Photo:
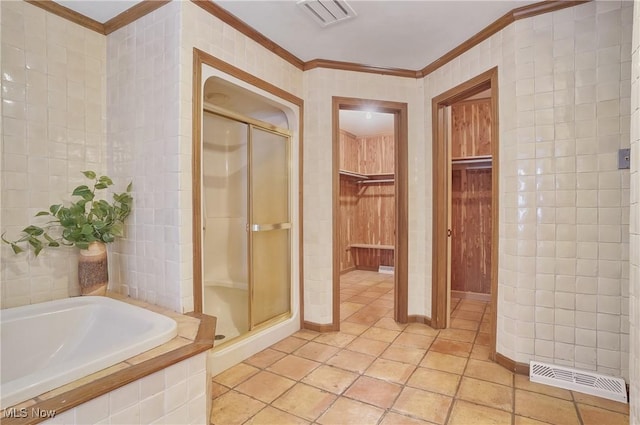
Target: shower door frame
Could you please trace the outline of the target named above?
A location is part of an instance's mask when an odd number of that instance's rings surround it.
[[[255,120],[249,120],[247,158],[248,162],[247,185],[247,231],[248,247],[247,256],[248,264],[249,296],[249,332],[266,327],[273,323],[285,318],[291,317],[293,310],[291,284],[292,280],[291,267],[292,256],[291,247],[291,217],[292,217],[290,192],[291,186],[291,148],[292,134],[290,131],[273,126],[266,123]],[[288,301],[289,307],[287,311],[276,315],[264,321],[254,325],[254,296],[255,292],[253,259],[254,251],[254,247],[253,232],[263,231],[258,229],[261,224],[254,223],[253,194],[254,193],[252,181],[253,167],[253,148],[254,128],[280,136],[286,137],[286,146],[287,168],[288,173],[287,182],[287,203],[288,227],[276,227],[285,223],[271,224],[275,226],[272,230],[278,231],[285,230],[289,231],[287,248],[287,252],[289,260],[288,281],[288,286],[289,294]]]
[[[289,295],[288,300],[289,306],[287,310],[259,323],[254,323],[255,290],[253,261],[254,249],[253,233],[263,231],[258,229],[262,224],[254,223],[253,218],[253,199],[254,189],[252,185],[254,144],[254,129],[277,135],[286,139],[287,186],[286,190],[287,196],[287,209],[288,223],[266,224],[276,226],[271,230],[289,230],[287,255],[290,263],[292,261],[291,254],[291,218],[292,214],[290,194],[291,184],[291,143],[293,135],[290,131],[256,119],[204,102],[203,111],[232,121],[246,125],[247,155],[247,171],[245,175],[247,195],[245,202],[247,208],[246,229],[247,256],[245,260],[247,268],[248,300],[248,331],[223,343],[226,343],[241,337],[248,332],[266,327],[275,322],[291,317],[293,307],[291,289],[292,276],[289,265],[288,282]],[[283,224],[287,225],[284,227],[276,227]],[[201,186],[201,191],[205,189]]]

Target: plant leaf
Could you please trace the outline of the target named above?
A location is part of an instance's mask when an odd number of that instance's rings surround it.
[[[64,228],[68,228],[73,226],[76,224],[76,220],[72,219],[74,218],[65,217],[60,219],[60,223]]]
[[[29,237],[28,242],[34,249],[35,256],[38,256],[43,247],[43,245],[41,241],[35,237]]]
[[[18,254],[25,251],[21,248],[21,247],[13,243],[11,243],[11,247],[14,253],[14,254]]]
[[[111,234],[115,236],[121,237],[124,236],[124,227],[121,222],[114,222],[111,229]]]
[[[56,216],[59,211],[61,210],[62,206],[61,204],[54,204],[56,205],[51,205],[49,210],[52,215]]]
[[[37,217],[40,216],[51,215],[50,212],[46,211],[42,211],[38,212],[35,216]]]
[[[74,196],[78,196],[82,197],[85,201],[90,201],[94,198],[94,194],[88,187],[83,185],[84,186],[79,186],[73,191],[72,195]]]
[[[72,196],[79,196],[83,197],[84,194],[92,192],[91,191],[87,185],[79,185],[81,186],[77,186],[72,193]]]
[[[84,224],[81,230],[81,233],[84,235],[91,235],[93,232],[93,227],[90,225],[92,224]]]
[[[126,192],[131,192],[132,190],[132,182],[130,182],[127,187],[126,190]]]
[[[99,190],[104,189],[108,188],[107,187],[107,184],[103,183],[98,183],[95,185],[95,189]]]
[[[43,234],[44,232],[45,231],[41,228],[33,225],[31,225],[22,230],[24,231],[23,232],[28,234],[31,236],[39,236]]]
[[[82,171],[82,172],[88,179],[92,179],[92,180],[96,178],[96,173],[94,171],[90,171],[91,170],[87,171]]]
[[[99,183],[106,184],[104,185],[110,186],[108,185],[113,185],[113,181],[107,176],[101,176],[99,179]]]

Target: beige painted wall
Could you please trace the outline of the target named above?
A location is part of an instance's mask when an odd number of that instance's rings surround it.
[[[431,233],[425,226],[425,215],[430,216],[430,211],[426,207],[430,185],[425,185],[430,161],[430,150],[426,149],[422,123],[424,119],[422,80],[326,69],[315,69],[304,73],[305,127],[304,174],[304,216],[305,320],[317,323],[332,323],[332,135],[331,112],[333,96],[404,102],[408,104],[409,137],[408,157],[409,161],[409,314],[423,314],[430,296],[424,283],[430,273],[430,263],[424,259],[431,255],[425,249],[426,235]]]

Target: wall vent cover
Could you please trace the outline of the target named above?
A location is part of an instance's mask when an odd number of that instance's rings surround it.
[[[531,361],[530,364],[530,381],[576,391],[620,402],[627,403],[627,395],[625,381],[622,379],[599,374],[588,371],[583,371],[571,368]]]
[[[394,274],[394,266],[379,265],[378,273],[385,274]]]
[[[356,17],[355,11],[343,0],[301,0],[296,3],[300,7],[316,22],[323,27]]]

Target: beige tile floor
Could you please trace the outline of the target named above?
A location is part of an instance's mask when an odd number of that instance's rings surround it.
[[[628,405],[530,382],[527,377],[514,374],[488,360],[489,316],[487,303],[469,300],[453,300],[451,329],[438,331],[421,324],[400,325],[393,321],[393,277],[372,272],[354,271],[344,275],[341,284],[341,332],[323,334],[302,330],[213,378],[214,396],[210,418],[212,424],[377,424],[381,425],[404,424],[496,424],[519,425],[552,424],[608,425],[629,424]]]

